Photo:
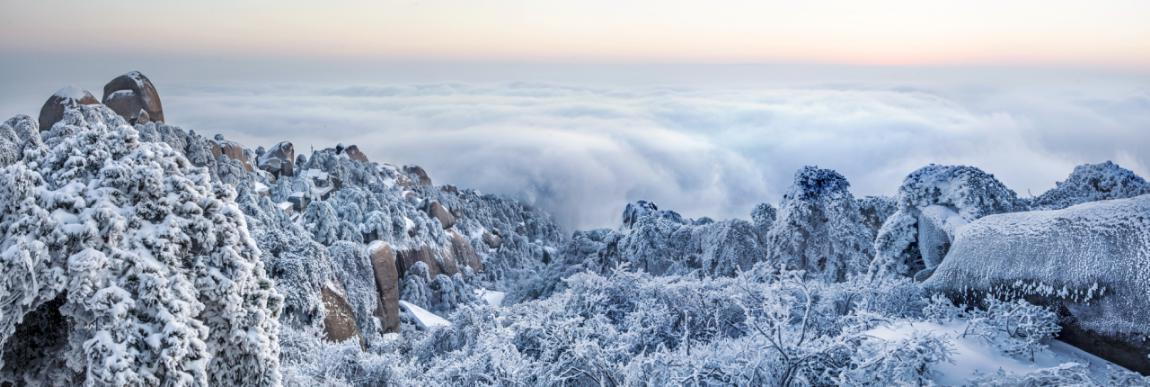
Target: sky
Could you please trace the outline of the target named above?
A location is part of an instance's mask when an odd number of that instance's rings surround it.
[[[39,51],[77,50],[98,52],[315,57],[517,61],[751,63],[776,62],[875,64],[1066,64],[1135,67],[1150,65],[1150,3],[1139,0],[1019,0],[1005,1],[839,0],[783,1],[761,0],[484,0],[207,0],[182,2],[171,0],[3,0],[5,11],[0,18],[0,49]]]
[[[158,87],[169,123],[258,146],[290,139],[299,151],[342,143],[359,145],[374,161],[425,166],[435,181],[523,198],[552,212],[566,228],[615,227],[626,202],[644,198],[692,217],[747,218],[754,204],[779,201],[799,166],[817,165],[843,172],[857,195],[893,195],[906,174],[929,163],[973,165],[992,173],[1023,196],[1039,195],[1081,163],[1111,161],[1150,177],[1150,22],[1150,1],[734,1],[266,1],[121,1],[0,0],[0,116],[34,115],[54,90],[70,84],[100,93],[103,83],[128,70],[143,70]]]

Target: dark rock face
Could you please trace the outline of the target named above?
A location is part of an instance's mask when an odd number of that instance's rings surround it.
[[[359,331],[357,326],[353,309],[343,297],[331,289],[324,287],[321,291],[323,301],[326,313],[324,320],[324,327],[325,337],[329,340],[337,342],[359,337]]]
[[[245,150],[241,144],[231,141],[219,139],[210,142],[211,150],[214,159],[222,155],[234,160],[238,161],[242,164],[245,171],[250,172],[254,170],[252,162],[245,153]]]
[[[369,162],[367,156],[363,153],[359,149],[356,145],[351,145],[343,149],[343,152],[350,158],[357,161],[364,162]]]
[[[502,239],[498,234],[490,232],[484,232],[482,236],[483,241],[489,248],[494,249],[499,249],[502,245],[503,242]]]
[[[41,131],[50,130],[54,124],[63,119],[65,107],[80,105],[93,105],[101,103],[89,92],[72,86],[68,86],[59,90],[48,99],[44,104],[41,109],[38,122]]]
[[[427,187],[432,186],[432,181],[426,172],[422,167],[416,166],[404,166],[402,171],[407,174],[412,176],[414,181],[418,185]]]
[[[416,262],[423,262],[428,267],[428,276],[433,278],[441,272],[439,265],[436,261],[431,248],[427,246],[416,248],[406,249],[398,251],[397,262],[398,273],[400,277],[405,276],[410,269],[414,266]]]
[[[428,213],[433,217],[439,221],[444,229],[450,229],[456,222],[456,217],[440,203],[436,201],[431,203],[428,208]]]
[[[382,324],[384,333],[398,332],[400,328],[399,293],[399,278],[395,251],[385,243],[377,243],[370,246],[370,257],[374,273],[377,290],[379,294],[379,308],[376,313]]]
[[[132,71],[116,78],[104,86],[103,103],[132,124],[145,123],[150,121],[163,122],[164,118],[163,110],[159,95],[151,81],[144,75],[136,71]]]
[[[1074,346],[1144,375],[1150,375],[1150,359],[1146,354],[1150,353],[1150,336],[1132,334],[1118,335],[1108,335],[1085,329],[1072,322],[1068,324],[1063,324],[1062,329],[1057,338]]]
[[[482,272],[483,268],[482,261],[480,257],[465,237],[457,232],[453,230],[449,233],[451,236],[451,248],[455,261],[463,264],[470,268],[476,272]]]
[[[277,177],[282,176],[294,176],[294,167],[295,153],[292,143],[285,141],[277,144],[260,156],[257,162],[259,168],[267,171]]]

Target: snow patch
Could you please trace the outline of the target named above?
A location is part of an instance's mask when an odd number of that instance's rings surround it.
[[[485,301],[490,305],[495,306],[501,306],[506,296],[505,292],[477,288],[475,289],[476,293],[479,297]]]
[[[399,305],[409,313],[414,319],[417,325],[425,329],[437,327],[446,327],[452,325],[449,321],[422,308],[406,301],[400,300]]]
[[[938,363],[931,367],[937,372],[933,380],[942,385],[964,385],[979,374],[993,374],[1000,369],[1009,374],[1020,375],[1069,363],[1079,363],[1087,365],[1094,377],[1099,380],[1105,380],[1107,366],[1121,367],[1058,340],[1053,340],[1047,349],[1035,353],[1034,361],[1022,360],[1009,356],[995,349],[992,344],[980,336],[972,335],[962,336],[968,321],[958,320],[946,324],[918,321],[898,321],[863,332],[874,339],[893,342],[909,338],[916,334],[928,334],[945,339],[952,350],[952,361],[948,363]]]

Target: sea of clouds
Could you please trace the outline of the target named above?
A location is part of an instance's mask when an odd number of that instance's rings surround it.
[[[155,75],[170,123],[205,133],[219,133],[253,147],[290,139],[299,153],[340,143],[358,145],[374,161],[425,166],[437,184],[449,184],[519,197],[553,212],[567,229],[616,226],[625,203],[643,198],[693,217],[747,217],[756,203],[778,201],[788,188],[794,171],[805,164],[835,169],[850,179],[855,195],[893,195],[906,174],[929,163],[974,165],[994,174],[1023,196],[1038,195],[1066,176],[1077,164],[1112,160],[1146,177],[1150,171],[1150,89],[1145,77],[1096,82],[1057,77],[1020,82],[1001,77],[969,77],[960,82],[903,82],[872,76],[865,82],[816,83],[754,82],[669,82],[661,83],[529,81],[424,82],[282,81],[267,80],[167,81]]]

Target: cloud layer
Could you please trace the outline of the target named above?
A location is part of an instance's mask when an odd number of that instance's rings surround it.
[[[252,146],[290,139],[302,150],[339,143],[358,144],[375,161],[423,165],[437,182],[518,196],[555,213],[567,228],[614,226],[626,201],[646,198],[690,216],[747,217],[751,208],[759,202],[776,202],[789,185],[792,173],[804,164],[837,169],[851,180],[855,194],[893,194],[906,174],[928,163],[964,163],[984,168],[1024,195],[1037,195],[1065,177],[1074,165],[1111,159],[1145,176],[1150,162],[1150,93],[1136,89],[1098,93],[1012,92],[897,88],[827,87],[737,89],[733,88],[581,87],[542,83],[473,84],[440,83],[394,86],[241,85],[233,84],[178,86],[164,98],[177,124],[208,133],[218,132]]]

